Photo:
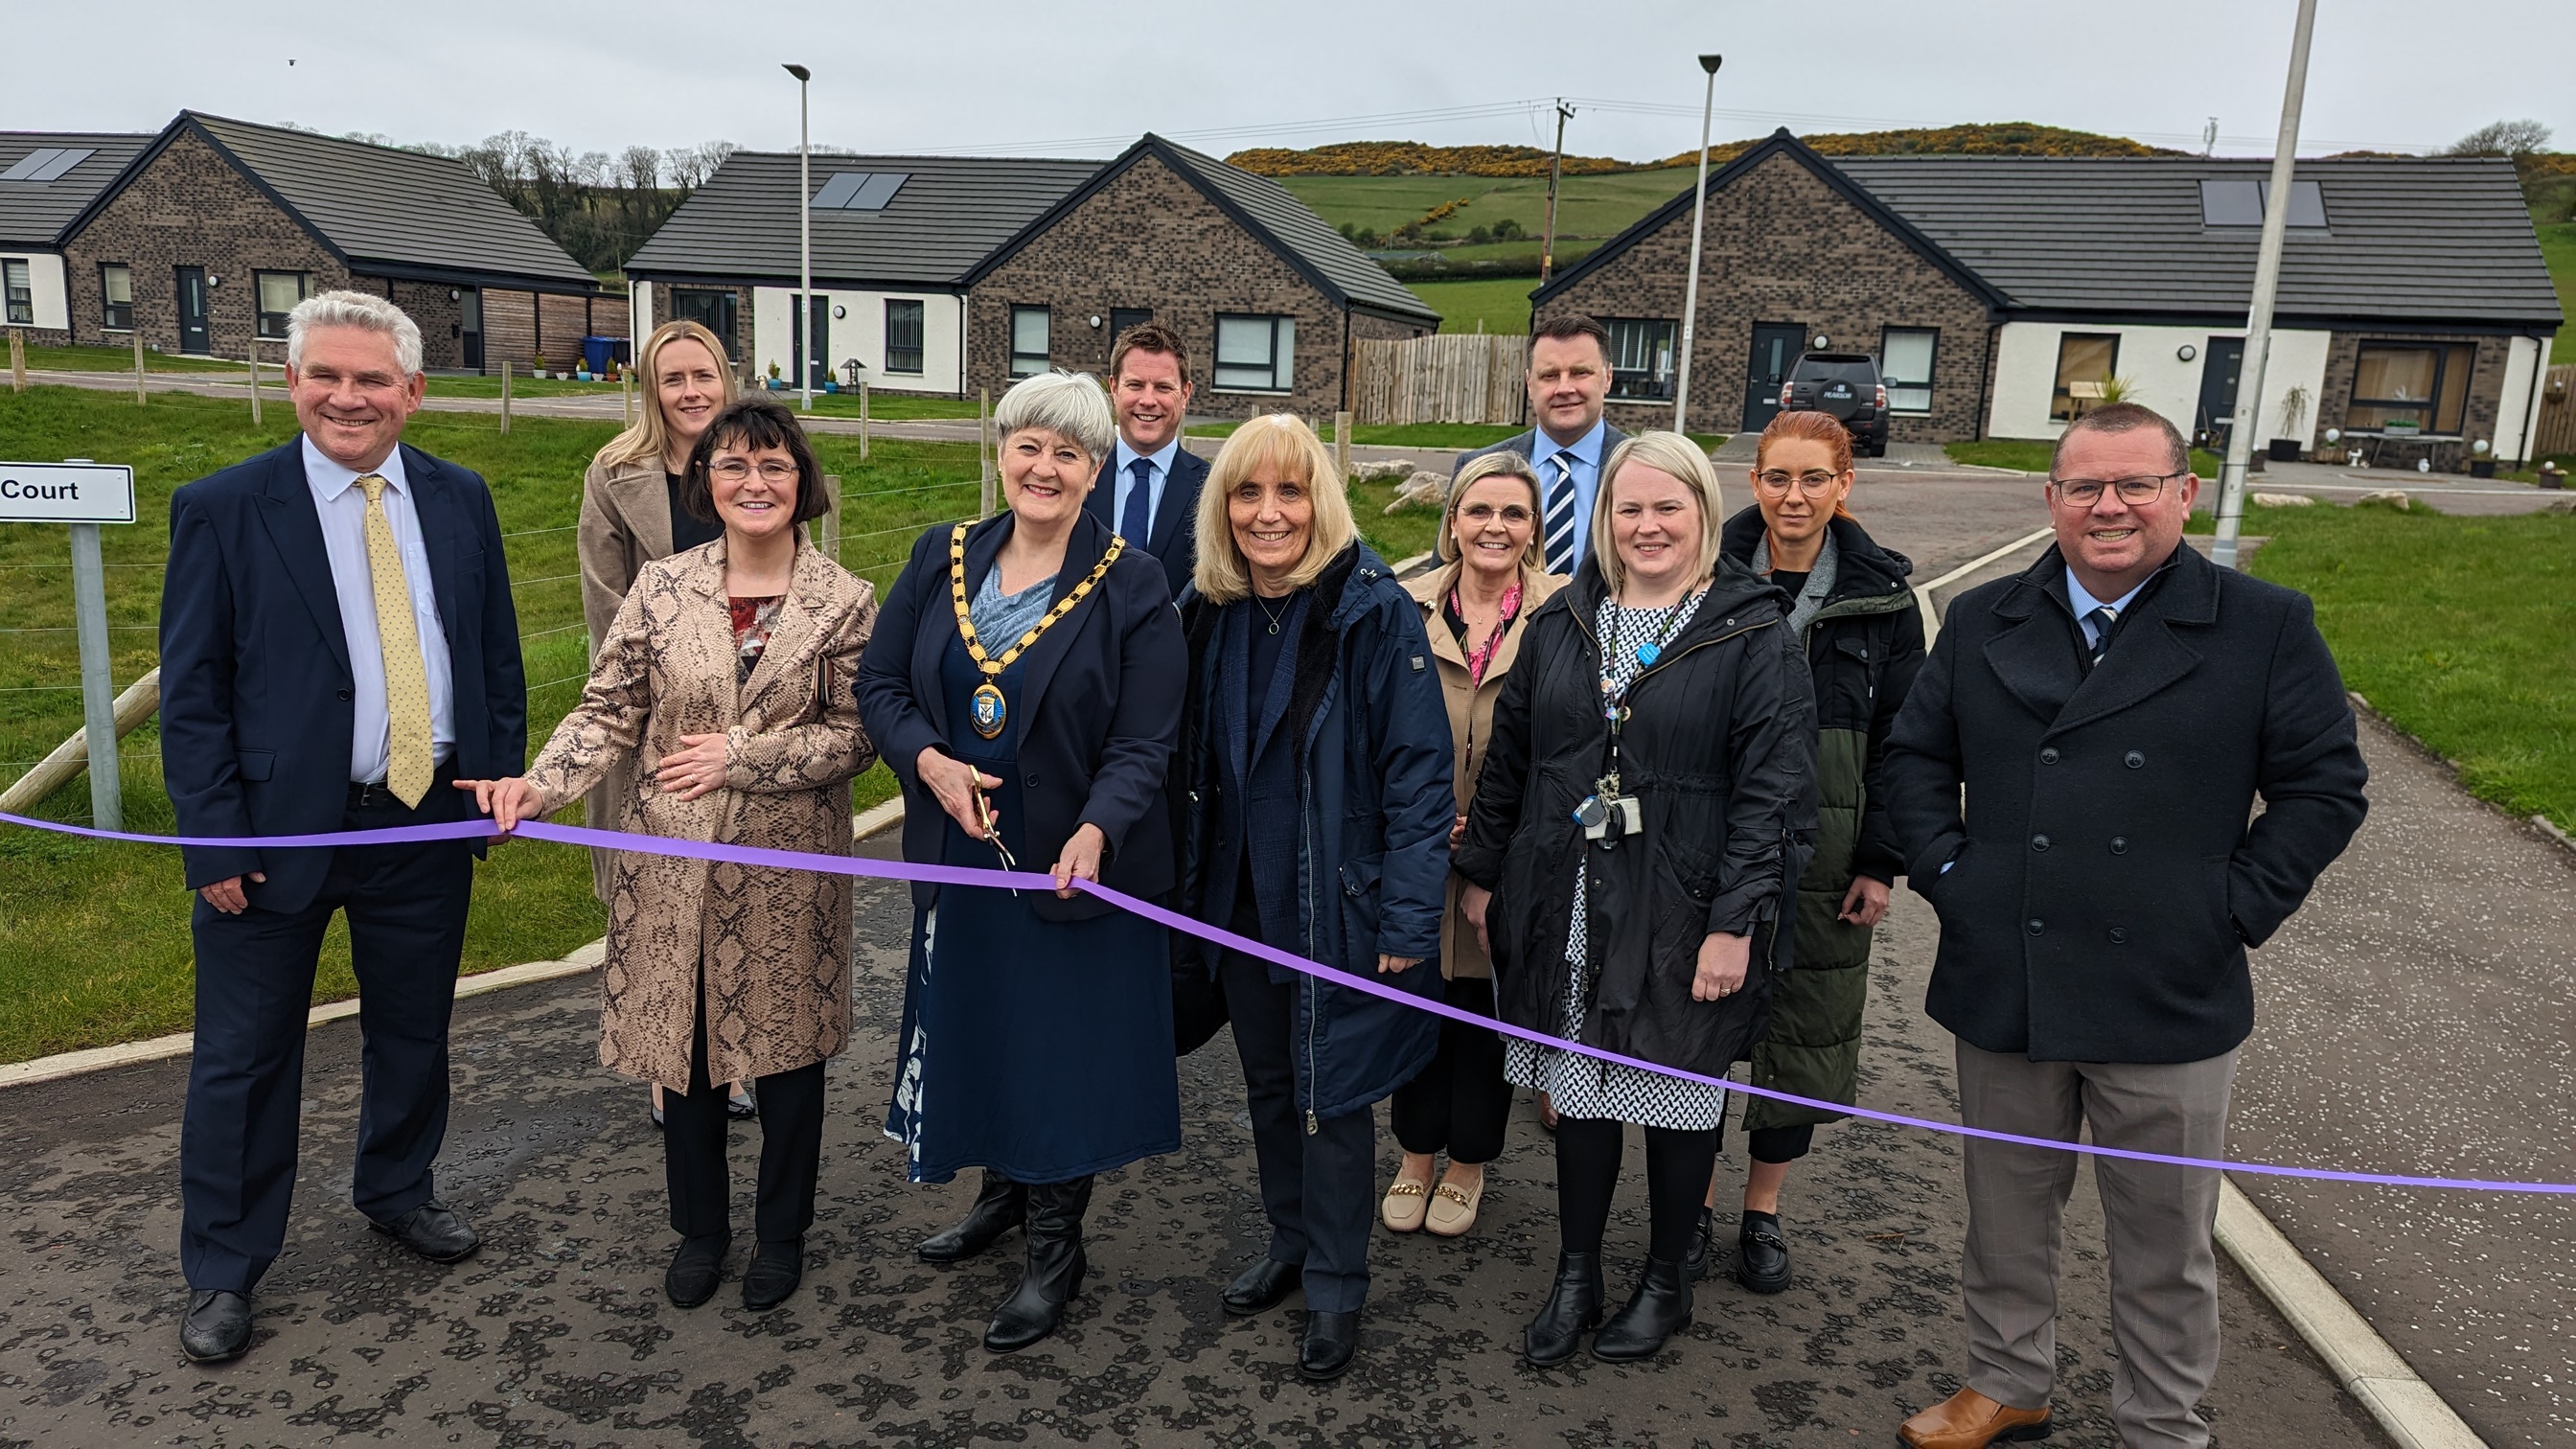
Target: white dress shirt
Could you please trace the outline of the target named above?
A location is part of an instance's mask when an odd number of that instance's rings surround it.
[[[1142,455],[1133,449],[1122,433],[1113,448],[1112,505],[1109,516],[1113,530],[1121,524],[1134,484],[1132,465],[1140,456],[1151,463],[1148,514],[1149,528],[1159,517],[1160,506],[1173,462],[1181,446],[1180,435],[1176,432],[1172,440],[1154,453]],[[1148,539],[1137,539],[1130,542],[1140,548],[1146,546]]]
[[[1559,446],[1542,428],[1534,428],[1531,461],[1541,485],[1541,530],[1545,530],[1545,501],[1556,480],[1557,468],[1552,460],[1562,454],[1569,468],[1575,502],[1572,565],[1577,570],[1591,548],[1590,530],[1608,426],[1605,417],[1575,443]]]
[[[2087,590],[2070,566],[2066,570],[2066,584],[2069,603],[2079,623],[2088,647],[2099,647],[2098,627],[2089,617],[2096,608],[2108,607],[2116,620],[2125,613],[2129,605],[2146,584],[2143,580],[2116,600],[2106,601],[2098,599]]]
[[[366,495],[355,483],[360,475],[325,456],[308,437],[302,440],[304,471],[314,500],[329,561],[353,678],[354,716],[349,779],[354,783],[381,783],[388,775],[390,722],[382,643],[378,634],[373,577],[366,544]],[[387,480],[381,503],[402,559],[430,700],[433,755],[441,763],[452,757],[455,742],[452,666],[422,535],[398,447],[373,472]]]

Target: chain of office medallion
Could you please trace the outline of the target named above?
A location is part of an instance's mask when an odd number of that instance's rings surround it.
[[[1101,580],[1126,546],[1123,537],[1113,535],[1109,546],[1087,577],[997,660],[992,659],[982,645],[971,622],[965,579],[965,539],[970,525],[962,521],[953,527],[950,544],[950,573],[953,606],[960,633],[972,660],[987,677],[998,676],[1045,632],[1078,605]]]

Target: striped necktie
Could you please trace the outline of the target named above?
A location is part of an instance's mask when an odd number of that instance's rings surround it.
[[[1551,574],[1572,575],[1576,562],[1575,539],[1576,491],[1572,480],[1570,455],[1559,451],[1550,458],[1556,473],[1548,482],[1543,521],[1546,569]]]
[[[2090,652],[2090,663],[2097,667],[2105,656],[2117,616],[2109,606],[2098,606],[2084,616],[2085,623],[2090,626],[2092,637]]]
[[[355,480],[366,496],[365,537],[386,686],[389,725],[388,788],[409,808],[417,808],[432,786],[435,771],[429,693],[412,602],[401,555],[381,499],[388,482],[380,475],[370,474]]]

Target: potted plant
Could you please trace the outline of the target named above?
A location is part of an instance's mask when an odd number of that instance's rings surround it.
[[[2492,479],[2496,472],[2496,461],[2493,456],[2490,442],[2485,439],[2476,439],[2472,445],[2472,457],[2468,467],[2469,475],[2474,478]]]
[[[2297,462],[2301,450],[2300,435],[2307,417],[2311,396],[2306,384],[2294,384],[2283,393],[2279,406],[2282,436],[2276,436],[2269,441],[2269,455],[2273,462]]]
[[[533,360],[532,369],[532,377],[541,380],[547,379],[549,375],[547,362],[543,354],[537,354]]]
[[[781,378],[781,366],[777,361],[773,360],[767,364],[766,373],[766,387],[774,392],[783,386]]]

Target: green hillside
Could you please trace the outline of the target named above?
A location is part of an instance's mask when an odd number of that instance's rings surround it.
[[[2576,222],[2562,222],[2537,227],[2542,252],[2556,287],[2562,312],[2576,319]],[[2553,365],[2576,363],[2576,320],[2572,320],[2557,332],[2550,360]]]

